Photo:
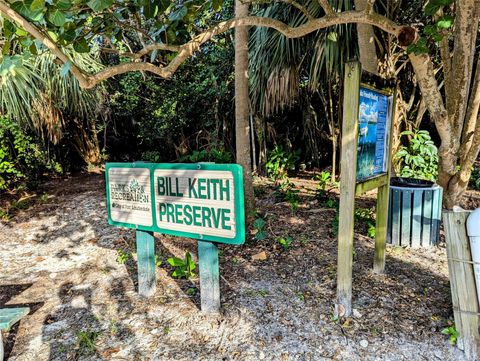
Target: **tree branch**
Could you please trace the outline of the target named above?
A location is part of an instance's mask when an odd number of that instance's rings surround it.
[[[87,75],[83,73],[83,71],[70,60],[66,54],[61,51],[61,50],[49,36],[45,34],[19,14],[9,7],[9,6],[4,0],[0,0],[0,13],[1,13],[10,20],[15,23],[44,45],[64,64],[71,62],[70,70],[79,83],[82,88],[90,88],[89,83],[87,79]]]
[[[336,15],[333,9],[328,1],[329,0],[318,0],[319,5],[321,6],[324,11],[327,17],[328,16],[334,16]]]
[[[307,18],[307,19],[312,20],[313,18],[313,17],[306,7],[297,2],[293,0],[277,0],[275,1],[283,2],[289,4],[293,6],[302,12]]]
[[[462,163],[471,160],[472,164],[477,158],[480,147],[480,120],[479,116],[480,104],[480,58],[477,62],[474,80],[468,108],[467,109],[465,123],[462,135],[461,160]]]
[[[166,66],[157,66],[150,63],[134,62],[123,63],[106,68],[96,74],[90,75],[85,74],[79,67],[72,63],[70,70],[82,88],[92,88],[101,81],[105,80],[114,76],[131,71],[147,71],[164,78],[169,78],[185,60],[198,50],[201,45],[218,35],[238,26],[261,26],[271,28],[276,30],[288,38],[299,38],[323,28],[335,25],[354,23],[370,24],[398,37],[407,30],[415,33],[415,29],[399,25],[386,17],[375,13],[367,14],[363,11],[345,11],[331,16],[325,16],[321,18],[312,19],[297,27],[291,27],[280,21],[272,18],[251,16],[240,18],[236,18],[221,22],[210,29],[194,37],[188,42],[182,45],[151,44],[147,46],[138,52],[130,54],[137,60],[155,50],[164,50],[177,52],[176,57]],[[0,0],[0,12],[13,21],[46,46],[64,64],[71,61],[51,39],[9,7],[4,0]],[[326,6],[326,1],[320,0]],[[328,6],[326,11],[332,8]]]

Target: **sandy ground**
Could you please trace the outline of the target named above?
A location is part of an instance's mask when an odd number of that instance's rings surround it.
[[[336,240],[331,228],[335,210],[320,208],[312,196],[313,182],[296,179],[303,196],[299,209],[294,215],[286,203],[274,203],[270,185],[260,182],[257,188],[261,190],[258,205],[267,221],[269,236],[263,241],[248,240],[244,246],[221,246],[222,314],[205,316],[199,309],[199,280],[174,280],[165,259],[172,255],[181,256],[188,250],[196,257],[196,243],[192,240],[156,235],[157,253],[163,264],[157,270],[157,291],[151,299],[140,299],[136,292],[136,268],[134,256],[124,264],[117,262],[117,251],[133,252],[134,232],[108,226],[105,209],[104,184],[101,176],[83,176],[49,184],[45,201],[20,213],[10,221],[0,223],[0,306],[29,305],[32,312],[6,334],[7,359],[16,361],[33,360],[275,360],[463,360],[463,353],[449,344],[447,337],[440,332],[452,319],[446,255],[443,247],[421,250],[389,247],[387,254],[387,275],[381,276],[372,273],[373,241],[359,230],[356,234],[354,273],[354,317],[343,320],[333,320],[336,274]],[[289,250],[283,250],[276,241],[279,236],[288,234],[296,239]],[[265,250],[268,260],[252,261],[251,256]]]

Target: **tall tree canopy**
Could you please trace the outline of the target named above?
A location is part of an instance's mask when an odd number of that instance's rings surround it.
[[[8,56],[13,46],[21,47],[26,56],[47,49],[75,76],[82,88],[91,88],[105,79],[130,71],[147,71],[164,78],[170,77],[186,59],[194,54],[203,44],[222,32],[241,25],[269,27],[278,31],[288,38],[300,38],[317,30],[335,25],[351,23],[371,25],[396,37],[398,45],[408,47],[409,57],[415,71],[425,103],[441,137],[439,182],[445,189],[446,206],[450,208],[458,202],[467,185],[473,163],[480,149],[480,122],[478,116],[480,104],[480,64],[478,60],[478,32],[480,13],[480,0],[429,0],[422,9],[432,20],[427,24],[399,24],[374,11],[375,0],[362,1],[362,10],[339,11],[327,0],[277,0],[304,14],[305,21],[294,25],[266,16],[244,16],[220,22],[218,14],[223,4],[222,0],[191,1],[135,0],[60,0],[54,1],[34,0],[12,1],[0,0],[0,13],[4,16],[3,28],[6,39],[3,46],[3,53]],[[102,51],[117,56],[117,62],[95,73],[90,73],[70,57],[67,50],[70,46],[78,52],[88,52],[93,45],[99,45]],[[309,1],[316,1],[322,10],[317,15],[309,12]],[[441,59],[443,70],[435,75],[433,59]],[[444,91],[440,91],[439,82],[445,83]]]

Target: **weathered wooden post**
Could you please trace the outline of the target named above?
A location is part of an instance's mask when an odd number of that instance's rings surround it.
[[[360,62],[350,62],[345,65],[343,112],[341,154],[341,172],[338,243],[337,278],[337,292],[336,315],[341,316],[349,316],[352,311],[352,278],[355,196],[377,188],[377,192],[375,251],[373,266],[374,272],[383,274],[385,266],[385,255],[388,215],[388,204],[391,161],[391,154],[392,114],[394,106],[394,84],[370,73],[362,72]]]
[[[351,307],[352,295],[352,274],[353,252],[354,220],[354,212],[357,154],[357,139],[358,131],[359,91],[361,70],[361,66],[359,62],[350,62],[345,65],[344,90],[343,117],[342,127],[341,150],[341,171],[339,217],[338,248],[337,271],[337,308],[336,313],[340,315],[350,315],[352,311]]]
[[[136,237],[137,260],[138,278],[138,291],[140,296],[149,297],[155,293],[156,287],[156,276],[155,271],[156,267],[155,260],[155,241],[153,232],[148,231],[136,230]]]
[[[457,341],[457,346],[464,351],[469,360],[480,360],[480,336],[479,332],[480,320],[480,312],[476,289],[473,263],[470,248],[469,240],[466,231],[466,222],[470,212],[463,210],[443,210],[443,218],[447,250],[448,264],[455,324],[456,329],[460,335]]]
[[[220,311],[220,293],[218,248],[215,243],[206,241],[198,240],[199,271],[201,292],[201,307],[202,311],[210,313],[215,313]]]

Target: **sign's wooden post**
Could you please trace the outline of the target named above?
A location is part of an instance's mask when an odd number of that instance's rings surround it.
[[[380,274],[384,273],[385,265],[385,259],[386,241],[387,233],[388,213],[389,191],[389,185],[387,184],[378,188],[377,194],[376,213],[375,247],[373,270],[375,273]]]
[[[137,230],[136,235],[137,260],[138,276],[138,294],[144,297],[149,297],[154,294],[156,289],[155,258],[155,242],[153,232],[149,231]]]
[[[337,294],[336,315],[341,316],[349,316],[352,311],[351,303],[352,297],[352,279],[355,196],[372,190],[377,189],[376,226],[374,268],[375,273],[383,273],[385,266],[385,254],[388,216],[389,188],[391,161],[392,114],[395,96],[392,90],[393,83],[370,73],[362,72],[360,62],[348,62],[345,67],[343,113],[341,155],[341,173],[339,219],[337,283]]]
[[[198,240],[198,247],[199,269],[200,282],[201,306],[202,311],[210,313],[218,313],[220,310],[220,293],[218,248],[215,243],[206,241]]]
[[[359,62],[348,62],[345,67],[343,115],[341,151],[341,177],[340,192],[338,246],[337,281],[337,306],[336,313],[342,316],[351,314],[352,284],[353,245],[354,225],[354,206],[356,178],[357,152],[358,114],[359,106],[359,93],[361,66]]]

